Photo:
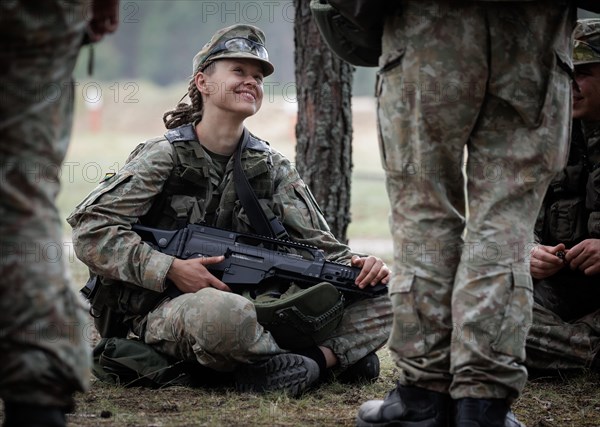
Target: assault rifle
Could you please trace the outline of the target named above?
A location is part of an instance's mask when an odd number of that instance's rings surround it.
[[[381,283],[361,289],[354,284],[355,280],[360,272],[360,268],[325,260],[324,252],[314,247],[289,241],[260,236],[239,233],[203,225],[190,225],[178,230],[163,230],[135,224],[132,229],[141,237],[143,241],[162,253],[182,259],[198,257],[225,256],[225,261],[207,266],[208,270],[231,288],[234,292],[256,286],[270,279],[292,281],[300,286],[309,287],[324,281],[329,282],[342,292],[372,297],[387,293],[387,286]],[[309,256],[308,257],[275,249],[269,247],[294,249]]]

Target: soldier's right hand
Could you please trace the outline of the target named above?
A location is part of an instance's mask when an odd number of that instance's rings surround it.
[[[167,273],[167,278],[171,280],[180,291],[184,293],[192,293],[207,287],[213,287],[217,289],[230,292],[232,290],[224,283],[211,274],[205,266],[218,263],[224,261],[224,256],[215,256],[217,257],[196,258],[185,260],[175,259]]]
[[[563,268],[566,265],[563,259],[559,258],[556,254],[560,251],[565,251],[565,245],[561,243],[553,247],[552,246],[538,245],[531,250],[530,265],[530,272],[533,278],[538,279],[543,279],[553,275]]]

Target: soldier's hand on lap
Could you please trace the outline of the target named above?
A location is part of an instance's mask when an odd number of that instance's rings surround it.
[[[211,274],[205,266],[218,263],[224,260],[224,256],[218,256],[216,257],[196,258],[187,260],[175,259],[167,274],[167,278],[171,280],[179,290],[185,293],[192,293],[204,288],[211,287],[221,290],[231,292],[230,288],[224,283]]]

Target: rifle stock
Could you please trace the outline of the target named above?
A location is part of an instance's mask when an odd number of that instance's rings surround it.
[[[165,254],[182,259],[188,259],[196,257],[225,256],[225,261],[208,266],[209,271],[229,286],[235,291],[256,286],[269,279],[292,281],[301,286],[312,286],[324,281],[329,282],[342,292],[372,297],[387,293],[387,285],[380,283],[361,290],[353,283],[360,272],[360,268],[326,260],[323,251],[311,246],[267,237],[243,234],[208,226],[192,224],[178,230],[163,230],[136,224],[132,228],[147,244]],[[277,247],[291,248],[305,253],[308,257],[268,248]]]

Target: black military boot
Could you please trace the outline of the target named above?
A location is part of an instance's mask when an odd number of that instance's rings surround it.
[[[5,402],[4,407],[4,420],[3,427],[66,427],[65,408],[43,406],[25,403]]]
[[[318,382],[320,375],[320,371],[317,362],[307,357],[296,354],[288,353],[276,355],[265,361],[260,363],[245,365],[239,368],[234,374],[236,385],[236,390],[244,392],[262,392],[281,391],[285,392],[294,397],[300,396],[304,391]]]
[[[379,377],[380,369],[380,362],[377,353],[373,352],[360,359],[354,364],[350,366],[336,378],[342,383],[350,384],[362,382],[373,382]]]
[[[421,388],[398,385],[395,389],[389,392],[383,400],[372,400],[362,404],[357,414],[356,423],[358,427],[387,426],[410,427],[447,427],[450,417],[450,404],[451,400],[449,395]]]
[[[454,415],[455,427],[500,427],[511,426],[520,424],[513,415],[509,418],[509,411],[510,407],[508,403],[505,399],[488,399],[466,398],[462,398],[455,401],[455,413]],[[513,419],[517,424],[512,424]]]

